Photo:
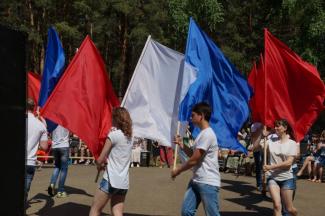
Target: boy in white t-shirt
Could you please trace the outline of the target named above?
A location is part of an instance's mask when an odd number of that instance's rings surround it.
[[[174,178],[186,170],[193,168],[193,176],[189,183],[184,199],[182,209],[182,215],[195,215],[197,208],[202,200],[206,216],[207,215],[219,216],[219,200],[220,178],[218,159],[218,147],[217,138],[213,130],[209,125],[209,121],[211,116],[211,107],[206,103],[200,103],[193,106],[191,119],[193,123],[201,129],[201,131],[194,141],[193,151],[181,142],[182,138],[176,136],[175,144],[178,144],[185,152],[190,159],[181,166],[178,167],[171,172],[171,177]]]
[[[45,151],[47,150],[48,146],[47,140],[48,142],[47,132],[46,128],[45,123],[41,122],[33,113],[35,105],[34,101],[29,97],[26,104],[27,108],[27,134],[26,155],[27,157],[26,162],[25,173],[26,171],[25,178],[25,202],[27,201],[28,193],[35,173],[37,157],[37,151],[39,147]]]
[[[98,190],[96,191],[89,215],[92,216],[96,216],[100,215],[102,210],[110,199],[111,201],[112,211],[112,215],[123,215],[124,202],[129,186],[129,168],[133,143],[132,140],[132,121],[128,112],[125,108],[120,107],[113,110],[112,118],[114,127],[108,135],[108,137],[101,153],[96,162],[98,171],[105,168],[104,174]]]

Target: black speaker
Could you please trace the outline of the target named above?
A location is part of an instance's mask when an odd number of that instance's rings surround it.
[[[26,35],[18,31],[12,30],[0,25],[0,59],[1,63],[0,82],[0,107],[1,141],[1,162],[2,160],[1,177],[2,181],[1,194],[6,197],[2,200],[3,204],[1,208],[1,215],[24,215],[24,201],[25,147],[26,125],[26,113],[25,109],[26,93],[25,47],[26,41]]]

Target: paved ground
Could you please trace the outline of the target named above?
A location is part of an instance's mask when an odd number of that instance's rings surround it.
[[[174,216],[179,215],[181,205],[183,197],[191,172],[184,173],[174,181],[169,178],[170,171],[166,168],[131,168],[130,173],[130,189],[127,195],[125,212],[125,216]],[[65,198],[49,198],[46,191],[52,170],[52,168],[44,168],[36,173],[31,188],[29,196],[30,202],[30,206],[27,210],[27,215],[62,216],[84,216],[88,215],[89,210],[97,184],[94,180],[96,174],[96,170],[94,166],[73,165],[69,167],[69,172],[66,184],[69,197]],[[222,174],[222,186],[220,199],[221,211],[221,215],[226,216],[239,216],[272,215],[272,206],[271,199],[267,197],[263,198],[255,189],[255,181],[253,177],[237,176],[231,174]],[[294,204],[298,209],[299,215],[308,216],[321,216],[325,215],[325,183],[319,184],[302,179],[298,181],[298,190]],[[109,215],[110,211],[109,204],[104,211],[105,215]],[[197,215],[204,215],[201,205]]]

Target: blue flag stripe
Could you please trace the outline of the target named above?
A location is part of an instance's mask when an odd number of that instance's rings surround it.
[[[65,64],[65,56],[63,48],[60,40],[57,33],[53,27],[50,27],[48,31],[48,41],[46,51],[44,67],[41,84],[41,86],[38,104],[42,108],[50,95],[54,89],[60,78],[63,73]],[[53,121],[47,120],[47,127],[49,132],[52,132],[57,126]]]
[[[209,103],[213,110],[210,122],[210,125],[217,135],[218,143],[221,148],[227,148],[246,152],[246,149],[237,141],[237,134],[240,129],[249,116],[249,111],[248,102],[252,94],[252,91],[246,80],[237,70],[223,54],[219,48],[215,44],[196,24],[191,17],[185,57],[185,62],[193,67],[198,73],[197,79],[190,87],[183,101],[181,102],[179,112],[179,121],[190,121],[191,110],[194,105],[199,102],[205,102]],[[192,133],[194,137],[199,133],[199,129],[195,127],[190,123]]]

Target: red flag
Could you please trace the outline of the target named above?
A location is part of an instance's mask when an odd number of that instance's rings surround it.
[[[41,81],[40,81],[41,79],[39,75],[35,73],[31,72],[28,72],[27,76],[28,88],[27,87],[28,94],[27,92],[28,97],[33,99],[36,105],[38,103],[39,91],[40,91]]]
[[[106,72],[104,63],[98,51],[88,35],[81,45],[79,50],[76,54],[45,104],[41,113],[47,118],[63,126],[68,129],[73,133],[79,136],[88,146],[96,159],[99,156],[111,126],[111,112],[113,107],[119,106],[119,102],[114,92]]]
[[[322,81],[316,68],[303,60],[283,43],[272,35],[266,28],[264,32],[265,40],[265,59],[264,64],[265,86],[265,106],[266,108],[263,120],[264,125],[273,126],[274,120],[281,118],[287,119],[293,129],[296,141],[300,141],[316,119],[318,115],[324,108],[323,104],[325,96],[325,89],[323,81]],[[257,103],[264,103],[260,99]]]
[[[248,81],[249,83],[253,89],[254,94],[249,103],[251,110],[253,122],[263,122],[264,117],[265,113],[265,86],[265,81],[264,64],[263,57],[261,53],[259,62],[257,66],[254,62],[253,67],[248,77]]]

